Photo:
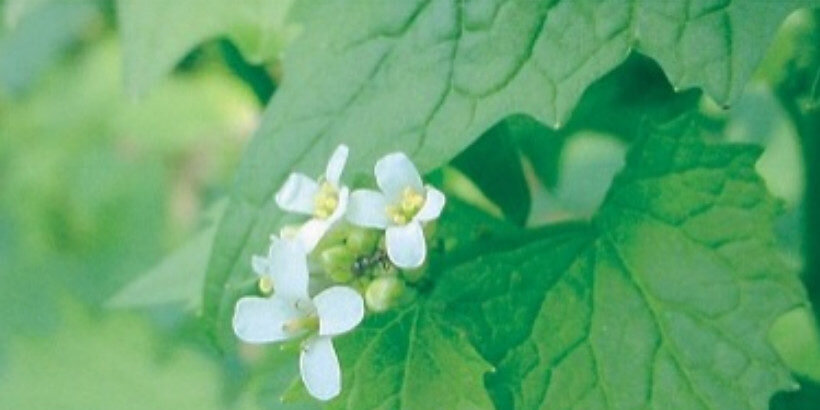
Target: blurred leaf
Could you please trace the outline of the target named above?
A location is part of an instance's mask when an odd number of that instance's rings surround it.
[[[586,3],[570,2],[457,2],[450,0],[381,3],[367,0],[333,2],[317,9],[306,24],[303,34],[290,46],[284,65],[285,80],[278,90],[238,172],[236,189],[216,236],[204,295],[205,316],[225,349],[234,344],[221,314],[235,304],[234,284],[248,274],[247,261],[281,225],[283,215],[274,204],[273,194],[292,170],[317,175],[331,151],[342,142],[351,147],[348,175],[368,172],[377,158],[394,150],[407,152],[425,173],[454,157],[489,127],[508,115],[520,113],[552,125],[563,124],[588,85],[623,61],[632,47],[657,59],[676,87],[701,86],[722,104],[734,100],[759,61],[774,31],[789,12],[815,3],[807,0],[771,2],[738,1],[728,6],[655,1],[636,7],[630,2]]]
[[[559,173],[558,169],[559,159],[565,139],[566,133],[561,130],[557,131],[551,129],[531,117],[520,115],[515,115],[503,120],[524,156],[529,159],[536,175],[545,186],[552,187],[557,183]]]
[[[586,219],[593,215],[602,203],[615,175],[623,166],[627,148],[621,140],[607,135],[589,131],[580,131],[567,138],[560,153],[560,158],[556,161],[557,183],[543,196],[536,196],[535,208],[539,209],[538,213],[533,215],[533,224],[569,219]]]
[[[524,225],[529,214],[531,203],[530,194],[519,154],[508,126],[505,122],[501,122],[492,128],[452,161],[452,165],[460,170],[469,177],[488,198],[499,206],[507,217],[518,225]]]
[[[776,94],[794,124],[801,141],[805,171],[805,179],[806,193],[805,197],[804,244],[803,254],[805,258],[804,278],[814,307],[815,317],[820,319],[820,188],[820,141],[820,106],[813,103],[820,67],[820,8],[815,10],[798,13],[788,20],[785,28],[777,39],[777,48],[773,50],[772,62],[761,72],[774,84]]]
[[[124,49],[124,75],[127,88],[133,95],[142,95],[167,73],[192,49],[205,41],[227,36],[239,46],[246,58],[255,63],[269,62],[277,58],[282,50],[298,32],[298,27],[289,17],[296,0],[241,0],[237,1],[223,0],[117,0],[118,16]]]
[[[754,82],[746,91],[728,113],[729,117],[725,130],[727,140],[734,142],[752,143],[766,148],[756,168],[766,182],[768,188],[774,195],[783,200],[788,208],[792,209],[803,200],[805,188],[804,166],[799,138],[794,125],[771,89],[764,84]]]
[[[11,347],[8,365],[0,373],[0,393],[4,407],[22,409],[147,409],[226,409],[222,396],[220,369],[203,355],[188,348],[177,348],[160,356],[156,348],[158,340],[145,322],[129,315],[112,315],[100,320],[91,319],[84,310],[72,303],[64,305],[66,319],[59,332],[45,337],[16,337]],[[248,399],[230,408],[250,410]]]
[[[44,333],[59,326],[59,312],[53,298],[67,290],[87,304],[97,306],[184,239],[194,228],[201,204],[210,198],[222,196],[248,130],[254,126],[256,103],[237,81],[221,72],[206,70],[164,83],[149,97],[136,104],[123,100],[119,80],[120,55],[117,45],[106,36],[90,47],[82,49],[58,66],[23,99],[10,104],[0,98],[0,229],[10,246],[0,245],[0,297],[3,301],[0,319],[0,338],[3,342],[9,335]]]
[[[62,1],[31,1],[11,0],[5,4],[5,16],[11,28],[0,32],[0,92],[4,91],[12,95],[17,95],[27,90],[62,54],[71,45],[77,41],[80,36],[99,15],[91,0]]]
[[[189,311],[197,312],[201,307],[202,288],[204,283],[208,259],[216,230],[217,223],[224,210],[227,200],[221,200],[209,209],[206,213],[207,226],[201,229],[179,248],[165,258],[157,265],[148,271],[142,274],[119,291],[107,302],[108,306],[114,308],[128,308],[158,306],[170,304],[177,304],[182,305]]]
[[[13,28],[18,25],[21,19],[49,2],[53,2],[56,0],[5,0],[0,3],[0,8],[2,12],[4,27]]]
[[[448,199],[455,198],[481,210],[482,211],[497,218],[504,218],[504,214],[499,206],[488,198],[474,182],[462,172],[452,166],[444,166],[430,173],[426,176],[430,184],[435,186],[442,190],[446,195]]]

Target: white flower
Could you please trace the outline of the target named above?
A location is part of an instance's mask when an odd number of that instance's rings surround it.
[[[311,299],[308,295],[308,271],[305,249],[299,241],[274,238],[266,263],[259,263],[265,258],[255,260],[254,267],[272,278],[275,292],[271,297],[244,296],[236,304],[233,322],[234,331],[241,340],[250,343],[263,343],[283,341],[296,338],[307,337],[302,350],[300,360],[301,377],[309,393],[320,400],[328,400],[338,395],[341,390],[341,371],[331,338],[351,330],[360,323],[364,315],[364,303],[359,293],[348,287],[337,286],[326,289]]]
[[[348,203],[349,190],[346,186],[340,185],[340,180],[348,155],[348,146],[340,145],[334,152],[328,162],[324,175],[315,180],[301,173],[292,173],[275,195],[275,199],[280,208],[287,211],[304,214],[313,216],[299,230],[298,237],[306,245],[306,251],[310,252],[329,229],[344,215]]]
[[[375,166],[375,176],[381,192],[370,190],[356,190],[351,195],[346,218],[353,224],[366,227],[386,229],[386,245],[389,258],[399,268],[415,268],[422,265],[426,256],[426,243],[421,223],[437,219],[445,205],[445,197],[442,192],[430,186],[424,186],[417,170],[408,157],[402,153],[391,153],[380,159]]]

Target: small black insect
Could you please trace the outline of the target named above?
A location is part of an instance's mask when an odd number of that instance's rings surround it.
[[[389,269],[391,265],[388,256],[384,250],[378,250],[370,255],[359,256],[353,263],[351,268],[353,273],[357,276],[360,276],[364,274],[368,271],[376,267],[380,266],[385,270]]]

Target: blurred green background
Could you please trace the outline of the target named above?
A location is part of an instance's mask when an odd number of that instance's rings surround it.
[[[101,0],[0,0],[0,409],[281,408],[279,393],[290,383],[296,368],[278,350],[241,351],[241,357],[224,357],[216,353],[196,322],[200,289],[214,229],[241,153],[278,78],[277,65],[259,66],[247,62],[228,39],[216,38],[196,48],[143,97],[133,99],[125,90],[122,74],[123,55],[114,2]],[[820,133],[820,14],[800,11],[788,19],[742,99],[729,110],[716,106],[694,90],[675,94],[654,62],[635,55],[588,90],[569,125],[556,132],[520,117],[505,121],[524,162],[533,199],[529,225],[587,216],[595,210],[621,164],[634,128],[642,119],[662,119],[674,111],[693,108],[723,139],[762,144],[767,150],[757,167],[773,192],[785,202],[778,230],[784,257],[803,274],[815,302],[820,294],[818,150]],[[812,312],[796,310],[777,323],[771,338],[805,388],[776,397],[773,407],[785,409],[816,408],[820,402],[820,345]],[[493,212],[499,212],[453,169],[444,171],[444,182]]]

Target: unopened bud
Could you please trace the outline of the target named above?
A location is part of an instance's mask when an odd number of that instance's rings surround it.
[[[258,282],[258,286],[259,290],[263,296],[268,296],[272,294],[274,289],[274,284],[272,279],[268,276],[261,276]]]
[[[376,312],[382,312],[387,310],[396,305],[396,303],[401,297],[405,290],[405,286],[403,282],[394,276],[378,277],[372,281],[367,288],[365,294],[365,299],[369,309]]]
[[[379,237],[378,232],[372,229],[356,228],[352,228],[349,232],[345,242],[349,250],[356,255],[366,255],[372,253],[378,243]]]
[[[352,267],[355,260],[355,256],[345,245],[337,245],[324,250],[320,253],[320,263],[330,279],[338,283],[345,283],[351,281],[354,277]]]

